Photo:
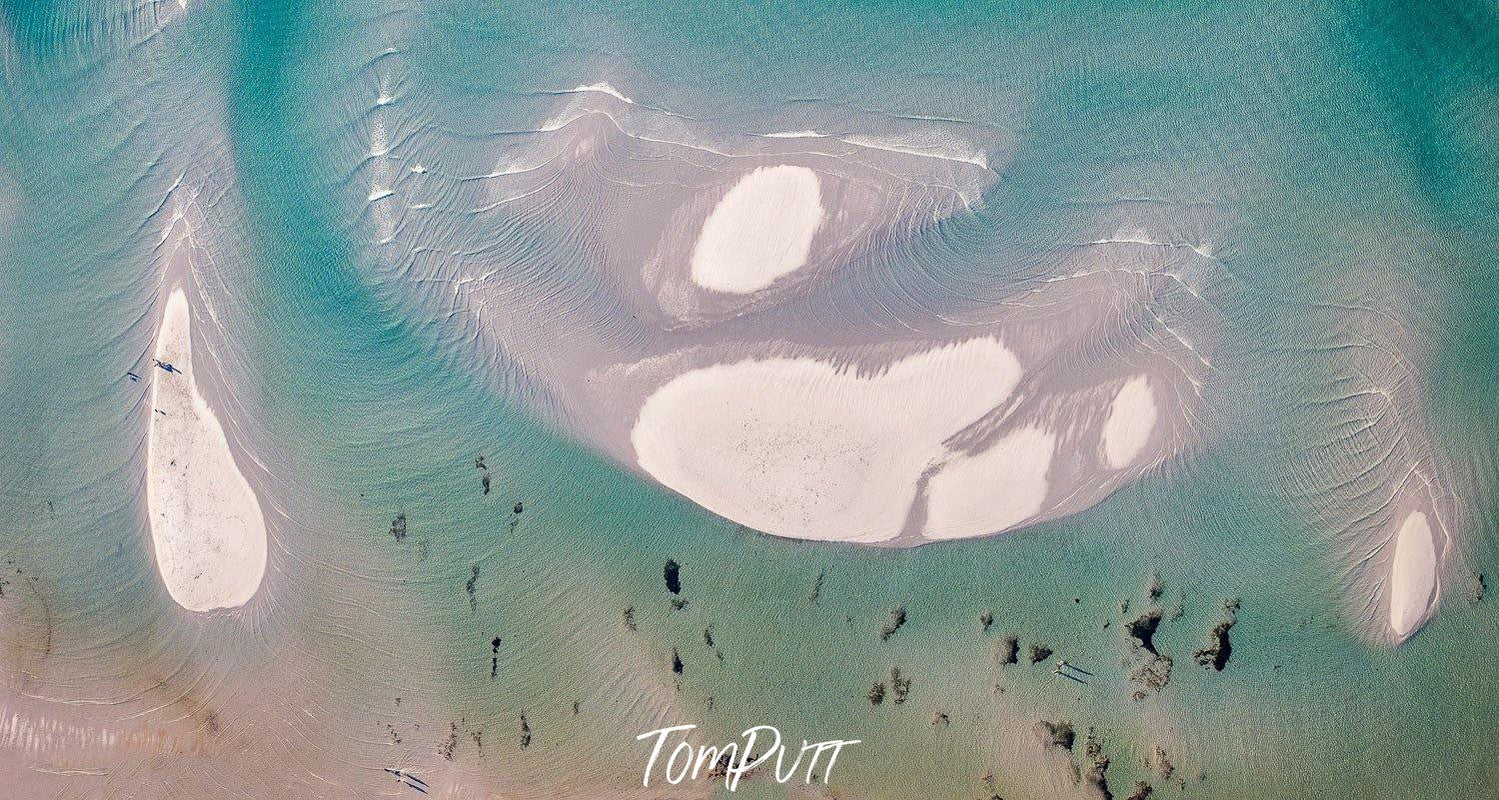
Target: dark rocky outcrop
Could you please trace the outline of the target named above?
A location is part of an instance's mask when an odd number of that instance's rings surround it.
[[[1146,761],[1146,766],[1150,769],[1163,781],[1170,780],[1175,768],[1168,758],[1166,753],[1162,747],[1156,746]]]
[[[1124,800],[1147,800],[1153,793],[1152,787],[1147,783],[1143,781],[1138,781],[1131,792]]]
[[[1153,643],[1153,637],[1159,627],[1162,617],[1161,610],[1152,608],[1134,620],[1126,623],[1125,630],[1128,636],[1135,640],[1136,645],[1153,656],[1159,655]]]
[[[668,560],[664,566],[664,578],[666,586],[669,592],[674,595],[680,595],[682,589],[680,579],[680,564],[674,560]]]
[[[1142,685],[1152,691],[1160,691],[1169,683],[1173,665],[1172,659],[1164,656],[1156,656],[1138,667],[1131,673],[1130,679]],[[1143,699],[1143,693],[1134,699]]]
[[[879,705],[884,701],[887,691],[886,686],[884,682],[875,682],[871,687],[866,694],[867,699],[874,705]]]
[[[1163,585],[1161,577],[1159,573],[1154,573],[1146,589],[1146,597],[1153,602],[1157,600],[1161,597],[1163,590]]]
[[[1047,646],[1040,643],[1030,643],[1027,648],[1027,658],[1031,664],[1036,664],[1050,657],[1054,652]]]
[[[1070,751],[1073,747],[1075,740],[1075,733],[1070,723],[1065,721],[1052,722],[1044,720],[1038,720],[1033,727],[1033,733],[1045,748],[1058,748]]]
[[[1102,753],[1101,745],[1090,728],[1084,747],[1084,755],[1087,760],[1086,768],[1080,773],[1080,782],[1091,790],[1102,800],[1112,800],[1113,796],[1107,784],[1106,773],[1110,763],[1110,758]]]
[[[1230,659],[1231,651],[1229,632],[1236,623],[1236,615],[1240,606],[1238,598],[1232,598],[1224,602],[1225,619],[1217,624],[1211,631],[1208,645],[1195,651],[1194,657],[1198,664],[1222,671]]]
[[[471,574],[465,584],[465,591],[467,595],[471,611],[476,610],[476,585],[480,573],[480,569],[478,565],[471,566]]]

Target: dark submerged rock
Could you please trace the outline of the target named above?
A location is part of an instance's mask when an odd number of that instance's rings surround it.
[[[1157,656],[1137,667],[1130,675],[1130,679],[1141,684],[1146,688],[1153,691],[1161,691],[1169,682],[1174,662],[1169,657]],[[1139,693],[1135,700],[1143,699],[1145,693]]]
[[[664,566],[664,578],[666,586],[669,592],[674,595],[679,595],[682,589],[680,581],[680,564],[674,560],[668,560]]]
[[[1018,637],[1014,634],[1006,634],[1000,641],[996,648],[996,658],[1001,665],[1018,664]]]
[[[1228,633],[1236,623],[1236,614],[1240,606],[1238,598],[1232,598],[1224,603],[1224,610],[1227,617],[1213,628],[1209,636],[1210,644],[1194,652],[1194,657],[1198,664],[1222,671],[1228,662],[1231,654],[1231,646]]]
[[[1050,657],[1054,652],[1047,646],[1040,643],[1031,643],[1027,648],[1027,658],[1031,664],[1036,664]]]
[[[898,668],[892,667],[890,679],[891,691],[893,697],[893,701],[897,704],[903,704],[909,695],[910,687],[910,680],[904,677]]]
[[[1162,747],[1156,746],[1146,762],[1146,766],[1154,772],[1161,780],[1166,781],[1170,779],[1174,771],[1174,767],[1168,758],[1166,753]]]
[[[1074,747],[1075,733],[1070,723],[1066,721],[1051,722],[1044,720],[1038,720],[1033,727],[1033,733],[1045,748],[1058,748],[1070,751]]]
[[[401,542],[406,538],[407,532],[407,517],[403,513],[398,515],[392,522],[390,529],[391,534],[397,542]]]
[[[904,625],[907,619],[906,608],[902,605],[897,605],[892,610],[889,619],[879,632],[879,637],[881,641],[887,640]]]
[[[1125,629],[1127,634],[1134,639],[1137,645],[1153,656],[1158,655],[1153,643],[1153,637],[1159,626],[1163,615],[1159,609],[1151,609],[1132,621],[1127,623]]]

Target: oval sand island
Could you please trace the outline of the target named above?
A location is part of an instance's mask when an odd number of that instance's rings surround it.
[[[796,270],[806,263],[814,235],[826,216],[820,200],[820,181],[815,171],[802,166],[780,165],[755,169],[742,177],[725,195],[705,221],[691,259],[691,279],[705,289],[730,293],[750,293],[770,286],[775,280]]]

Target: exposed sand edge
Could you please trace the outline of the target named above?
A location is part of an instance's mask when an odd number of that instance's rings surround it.
[[[1412,511],[1405,518],[1397,534],[1394,557],[1391,567],[1389,613],[1390,626],[1400,640],[1407,638],[1417,630],[1430,612],[1438,584],[1436,551],[1433,536],[1426,514],[1420,511]]]
[[[923,535],[934,540],[964,538],[1005,531],[1018,525],[1042,511],[1048,491],[1047,474],[1055,451],[1056,435],[1037,427],[1028,425],[1012,432],[988,449],[970,456],[959,456],[934,475],[927,485],[927,516]]]
[[[1147,375],[1138,375],[1126,382],[1115,395],[1111,403],[1108,417],[1104,424],[1101,435],[1101,442],[1105,461],[1111,468],[1120,469],[1132,463],[1145,447],[1156,422],[1157,408]]]
[[[820,180],[816,172],[804,166],[784,165],[757,168],[741,176],[706,217],[691,257],[691,278],[702,289],[745,295],[762,289],[803,266],[809,257],[813,238],[826,216],[821,200]]]
[[[267,561],[267,532],[261,508],[249,484],[236,465],[222,426],[198,389],[191,355],[190,312],[184,291],[176,289],[165,304],[155,358],[181,372],[153,368],[147,471],[147,503],[152,541],[160,576],[173,600],[187,610],[201,611],[242,606],[255,594],[263,578]]]

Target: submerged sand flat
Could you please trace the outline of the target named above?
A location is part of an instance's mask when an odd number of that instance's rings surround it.
[[[397,155],[383,132],[402,127],[399,105],[380,106],[371,123],[368,208],[380,263],[440,315],[488,346],[494,373],[577,438],[726,519],[778,536],[908,546],[935,540],[990,535],[1081,511],[1170,460],[1199,438],[1218,313],[1203,291],[1216,266],[1202,211],[1132,201],[1103,211],[1064,248],[1010,255],[958,246],[963,229],[982,224],[984,196],[1009,158],[1000,135],[963,122],[889,118],[806,104],[793,117],[737,130],[657,107],[640,92],[595,82],[546,95],[559,99],[533,129],[507,131],[492,142],[443,140],[444,148]]]
[[[175,368],[174,373],[157,368],[152,371],[152,411],[149,438],[147,497],[151,536],[160,576],[173,600],[190,611],[200,611],[241,606],[254,595],[266,570],[267,534],[263,514],[251,487],[234,462],[223,427],[197,387],[192,359],[189,305],[183,290],[177,289],[167,299],[154,358]]]
[[[1207,366],[1184,342],[1162,336],[1145,339],[1127,364],[1081,361],[1074,351],[1091,352],[1091,340],[1121,342],[1116,319],[1098,309],[1130,305],[1129,278],[1102,272],[1051,285],[1026,311],[997,312],[990,334],[969,339],[808,348],[801,358],[756,358],[746,345],[682,352],[592,374],[588,382],[599,403],[627,404],[637,391],[645,397],[627,435],[640,470],[716,513],[764,532],[795,538],[898,544],[989,535],[1084,509],[1180,452],[1193,435],[1193,416],[1200,411],[1199,381]]]

